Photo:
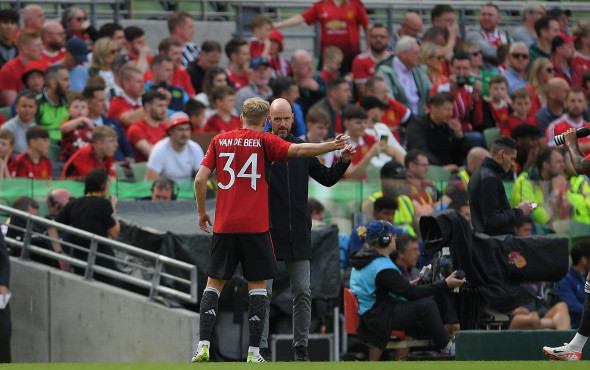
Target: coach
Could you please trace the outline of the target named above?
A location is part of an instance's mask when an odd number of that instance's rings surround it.
[[[338,182],[347,169],[355,152],[350,145],[341,152],[341,158],[329,168],[322,165],[317,157],[303,158],[293,158],[288,162],[276,162],[272,164],[269,188],[269,202],[271,225],[270,230],[276,258],[285,262],[293,296],[293,343],[296,361],[309,361],[307,351],[308,337],[311,318],[310,261],[312,255],[311,246],[311,218],[307,205],[309,176],[324,186],[331,186]],[[294,117],[290,104],[286,99],[275,99],[271,105],[269,117],[272,133],[291,143],[300,143],[305,141],[293,136],[290,132]],[[272,280],[267,280],[268,298],[264,332],[261,344],[261,355],[269,357],[268,346],[268,311],[272,294]]]

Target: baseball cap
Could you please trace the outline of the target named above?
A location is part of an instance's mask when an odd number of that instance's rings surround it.
[[[26,84],[26,80],[29,75],[35,72],[43,74],[47,67],[46,63],[45,63],[40,60],[36,60],[31,62],[26,65],[25,71],[22,75],[21,80],[22,78],[22,82]]]
[[[392,234],[399,234],[403,233],[403,229],[399,228],[393,226],[390,222],[382,220],[374,220],[370,224],[366,226],[367,230],[367,234],[368,240],[375,239],[385,235]]]
[[[379,99],[373,96],[367,96],[363,97],[360,103],[361,107],[368,111],[369,110],[376,107],[383,109],[385,109],[389,108],[389,105],[383,102]]]
[[[190,124],[191,122],[189,117],[186,113],[182,112],[177,112],[170,116],[170,121],[167,128],[166,129],[167,132],[172,128],[181,124],[185,124],[186,123]]]
[[[381,179],[406,179],[406,171],[403,165],[399,162],[395,160],[392,160],[383,165],[381,169],[380,174]]]
[[[560,32],[553,38],[552,43],[552,53],[554,53],[557,47],[567,43],[571,43],[577,40],[577,36],[570,36],[562,32]]]
[[[251,69],[255,69],[262,65],[270,66],[270,64],[267,59],[261,56],[257,56],[253,58],[252,58],[250,62],[249,67]]]
[[[67,41],[66,46],[67,51],[74,55],[75,59],[78,63],[83,63],[88,61],[87,55],[88,51],[87,45],[82,38],[74,37]]]
[[[274,40],[274,41],[278,42],[279,46],[279,52],[282,52],[283,50],[283,43],[284,37],[282,33],[276,29],[274,29],[270,34],[269,36],[270,40]]]
[[[568,17],[572,14],[571,10],[567,9],[562,9],[558,7],[553,7],[546,12],[547,15],[554,18],[560,16],[560,15],[565,13]]]

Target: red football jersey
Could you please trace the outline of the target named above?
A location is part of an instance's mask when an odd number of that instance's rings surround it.
[[[220,116],[216,113],[207,120],[203,129],[204,132],[222,132],[220,133],[236,130],[242,127],[242,123],[238,117],[231,115],[229,123],[227,122]]]
[[[391,129],[393,134],[400,143],[398,128],[400,124],[405,122],[410,116],[411,112],[408,108],[398,101],[390,97],[388,97],[389,108],[385,109],[382,117],[381,122],[387,125]]]
[[[238,75],[229,68],[226,69],[226,74],[227,74],[231,84],[237,92],[239,90],[249,84],[249,76],[246,70],[241,74],[243,75]]]
[[[0,90],[9,90],[20,91],[24,85],[22,81],[22,76],[25,71],[26,67],[21,61],[20,57],[17,57],[11,60],[4,64],[0,70]],[[10,103],[6,105],[9,105],[13,102],[8,102]]]
[[[509,109],[508,104],[503,101],[500,107],[496,108],[493,103],[488,101],[487,103],[489,107],[492,117],[496,127],[501,128],[506,126],[508,121],[509,113]]]
[[[368,50],[360,54],[355,57],[352,64],[352,70],[353,78],[355,83],[365,83],[369,77],[375,76],[376,72],[375,67],[377,62],[372,55]]]
[[[194,88],[191,81],[190,76],[186,70],[181,68],[174,68],[173,72],[173,76],[170,85],[173,85],[182,87],[190,98],[196,95]],[[144,74],[144,82],[151,81],[153,80],[152,72],[149,68]]]
[[[262,54],[264,50],[264,43],[259,39],[255,37],[251,37],[249,41],[250,54],[252,58],[256,57],[257,56],[262,56]]]
[[[66,50],[65,49],[61,49],[53,55],[49,55],[44,49],[41,56],[41,61],[43,61],[46,65],[50,66],[62,60],[66,52]]]
[[[590,124],[582,119],[578,123],[571,121],[568,117],[566,113],[564,115],[551,123],[546,129],[545,137],[546,141],[549,146],[555,146],[554,137],[558,135],[562,134],[566,131],[571,128],[576,128],[589,127],[590,129]],[[578,141],[581,144],[590,142],[590,137],[585,137],[583,138],[579,138]],[[590,151],[583,153],[589,155]]]
[[[261,133],[257,131],[246,129],[241,129],[219,134],[213,138],[201,164],[212,170],[217,169],[218,192],[217,196],[215,222],[213,228],[214,233],[260,233],[269,231],[268,188],[266,177],[266,166],[271,162],[288,160],[287,153],[291,143],[269,133]]]
[[[336,6],[332,1],[322,1],[317,2],[301,14],[307,24],[311,25],[316,22],[320,22],[321,30],[321,53],[328,45],[337,46],[346,56],[354,56],[360,53],[360,30],[359,26],[367,27],[369,23],[365,8],[359,0],[351,0],[343,2],[340,6]]]
[[[106,168],[111,177],[116,177],[115,166],[115,162],[113,157],[106,157],[103,161],[99,161],[94,150],[94,145],[89,145],[78,150],[66,163],[62,172],[61,179],[71,178],[76,179],[85,177],[93,168]]]
[[[7,167],[11,178],[16,176],[16,162],[14,158],[9,153],[7,161]]]
[[[79,126],[75,129],[66,134],[62,134],[61,145],[62,151],[61,149],[60,161],[65,162],[78,150],[81,148],[91,144],[92,142],[92,136],[93,130],[89,128],[84,124]]]
[[[41,156],[39,163],[35,164],[29,156],[27,152],[23,152],[16,157],[15,162],[15,177],[25,177],[35,179],[50,179],[52,174],[52,167],[50,159],[45,156]]]
[[[531,93],[531,98],[532,96],[531,103],[531,107],[529,110],[529,115],[533,115],[534,116],[541,108],[543,104],[540,98],[539,94],[537,94],[531,86],[528,85],[524,88],[527,90]]]
[[[280,55],[275,58],[271,58],[269,61],[274,76],[289,76],[291,72],[291,68],[288,61]]]
[[[475,104],[472,94],[473,90],[473,86],[466,85],[456,91],[455,96],[451,95],[450,81],[446,80],[434,84],[430,92],[430,96],[436,93],[447,93],[452,96],[454,103],[453,116],[459,120],[462,124],[462,132],[473,131],[473,126],[480,125],[482,120],[481,114],[481,104]],[[472,110],[474,117],[470,117]]]
[[[506,136],[510,136],[513,129],[517,126],[521,124],[529,124],[538,127],[538,123],[535,116],[530,114],[524,119],[520,118],[513,114],[508,117],[507,126],[501,127],[501,135]]]
[[[327,82],[334,78],[340,77],[338,71],[331,71],[324,69],[322,69],[320,73],[320,77],[326,82]]]
[[[137,104],[133,104],[127,99],[123,96],[117,96],[112,99],[109,105],[107,116],[110,118],[120,121],[120,116],[124,113],[133,111],[142,107],[142,105],[138,103]],[[129,128],[129,127],[122,124],[122,126],[126,134]]]
[[[166,127],[168,126],[163,123],[159,123],[158,127],[154,127],[148,124],[144,119],[135,123],[129,128],[128,135],[129,141],[131,144],[136,158],[136,162],[146,162],[148,158],[147,158],[140,152],[134,146],[140,141],[145,139],[149,144],[154,145],[161,140],[167,135]]]
[[[576,50],[572,63],[574,65],[580,65],[584,71],[589,70],[590,70],[590,57],[579,53]]]

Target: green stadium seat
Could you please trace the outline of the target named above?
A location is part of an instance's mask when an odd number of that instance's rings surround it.
[[[450,171],[441,166],[433,165],[429,165],[429,169],[425,179],[438,182],[446,182],[450,179],[451,175]]]
[[[372,166],[368,166],[366,172],[366,180],[371,181],[375,181],[380,180],[380,175],[381,167]]]
[[[1,107],[0,108],[0,112],[6,121],[8,121],[10,118],[11,120],[11,107],[9,106],[3,106]]]
[[[60,161],[61,151],[61,146],[58,144],[52,142],[50,145],[49,150],[47,156],[50,160],[54,162],[58,162]]]
[[[147,170],[147,162],[139,162],[141,163],[136,163],[132,165],[133,176],[134,176],[135,181],[137,181],[141,182],[145,181],[145,177]]]
[[[494,140],[500,136],[500,129],[495,127],[484,129],[483,133],[487,148],[490,149],[492,144]]]

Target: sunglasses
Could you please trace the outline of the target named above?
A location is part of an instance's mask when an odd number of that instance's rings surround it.
[[[119,49],[112,49],[114,50],[110,50],[110,54],[113,55],[117,54],[119,53]]]
[[[529,59],[529,55],[527,54],[516,53],[512,53],[511,55],[513,58],[528,59]]]
[[[471,53],[472,58],[473,57],[476,57],[480,55],[481,55],[481,51],[479,51]]]
[[[544,70],[548,73],[553,73],[555,72],[555,68],[551,67],[549,67]]]
[[[444,56],[432,56],[432,58],[434,58],[438,60],[439,61],[443,61],[445,59]]]
[[[75,18],[73,19],[79,22],[86,21],[87,19],[87,17],[77,17]]]

